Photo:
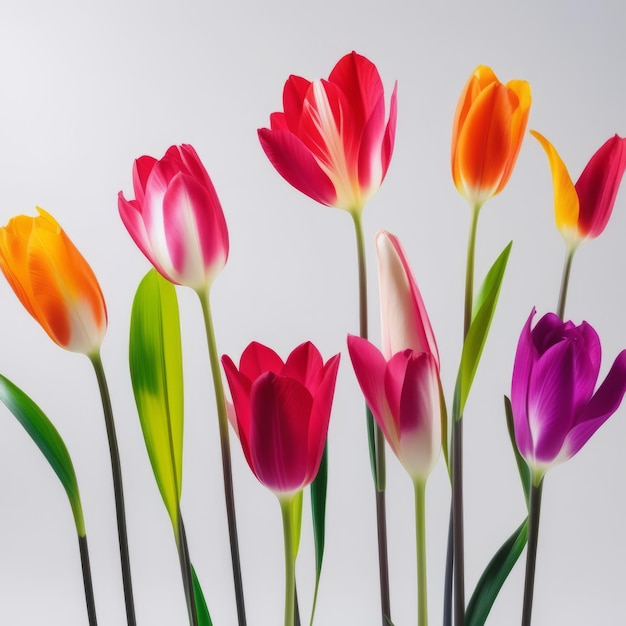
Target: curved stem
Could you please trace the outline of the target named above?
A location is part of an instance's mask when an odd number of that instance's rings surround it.
[[[376,493],[377,536],[378,540],[380,592],[381,601],[382,625],[388,626],[391,616],[389,585],[385,490],[386,478],[385,441],[382,432],[374,420],[370,409],[366,405],[366,424],[368,435],[370,457]],[[356,237],[359,286],[359,319],[360,337],[368,338],[367,280],[365,247],[361,215],[361,211],[355,211],[350,213],[353,219]]]
[[[100,391],[110,453],[114,489],[119,545],[127,620],[128,626],[135,626],[136,624],[128,544],[125,509],[120,459],[114,422],[109,392],[100,353],[89,356],[95,371]]]
[[[281,509],[283,525],[285,560],[285,605],[284,622],[285,626],[294,626],[295,622],[295,562],[297,551],[298,534],[296,528],[298,521],[295,517],[300,509],[295,504],[295,500],[296,496],[291,495],[286,497],[279,497]]]
[[[557,314],[561,320],[563,320],[570,276],[572,263],[576,247],[572,248],[568,247],[564,263],[561,283],[557,308]]]
[[[417,596],[418,626],[428,626],[427,589],[426,546],[425,495],[425,481],[414,480],[415,506],[416,546],[417,568]]]
[[[213,382],[215,391],[220,439],[225,498],[230,544],[232,566],[239,626],[246,626],[246,617],[239,551],[235,506],[233,487],[228,422],[224,392],[210,307],[209,290],[198,290],[198,295],[200,299],[203,313]]]
[[[179,509],[178,514],[177,544],[185,594],[189,613],[190,626],[198,626],[197,608],[196,606],[193,582],[192,569],[189,553],[185,529],[181,513]]]
[[[532,609],[538,539],[543,477],[536,481],[533,476],[533,481],[531,486],[529,520],[527,555],[522,619],[522,626],[530,626]]]
[[[97,626],[97,621],[92,581],[89,554],[86,535],[78,536],[79,547],[82,567],[83,579],[85,594],[88,617],[89,622],[89,626]]]
[[[475,206],[472,211],[468,242],[466,264],[465,293],[464,306],[464,324],[463,339],[467,336],[471,322],[471,318],[473,303],[473,286],[474,278],[475,250],[477,226],[481,206]]]

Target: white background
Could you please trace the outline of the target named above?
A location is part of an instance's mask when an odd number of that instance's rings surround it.
[[[399,80],[396,148],[386,181],[363,214],[369,255],[371,338],[380,337],[373,237],[381,226],[398,235],[406,248],[438,338],[446,393],[451,396],[461,345],[463,281],[469,210],[451,182],[449,160],[451,125],[457,99],[468,76],[479,63],[490,65],[503,81],[522,77],[531,83],[534,98],[529,124],[554,142],[575,180],[591,155],[612,133],[626,134],[623,11],[618,0],[507,3],[491,1],[425,3],[342,0],[309,2],[114,0],[105,2],[3,0],[0,9],[0,224],[40,204],[57,218],[93,267],[107,299],[110,322],[102,353],[111,388],[122,458],[138,625],[179,626],[187,620],[173,535],[147,460],[126,367],[130,310],[135,288],[149,266],[125,231],[117,212],[117,191],[132,197],[131,162],[142,153],[160,157],[170,144],[192,142],[205,163],[220,196],[230,230],[232,256],[211,292],[219,350],[237,359],[251,339],[267,343],[284,356],[299,343],[311,338],[326,358],[343,353],[331,425],[327,547],[316,624],[380,625],[374,507],[361,398],[345,350],[346,333],[358,332],[356,254],[351,221],[346,213],[318,205],[286,184],[267,161],[255,133],[281,105],[282,85],[290,73],[325,78],[339,58],[354,49],[376,62],[388,93]],[[515,241],[496,317],[465,416],[467,579],[468,596],[488,559],[524,517],[524,503],[503,420],[502,395],[509,392],[513,356],[519,332],[534,304],[541,314],[556,306],[564,247],[553,222],[552,189],[547,160],[537,141],[527,135],[509,186],[483,209],[478,231],[477,280],[510,239]],[[545,482],[533,623],[537,625],[620,624],[625,583],[624,501],[626,409],[622,408],[573,460],[549,473]],[[100,625],[117,626],[125,623],[108,452],[96,381],[87,358],[58,349],[25,312],[4,280],[0,285],[0,371],[28,392],[55,422],[74,459],[83,498]],[[70,509],[56,477],[13,417],[0,410],[0,625],[85,625],[86,621],[79,556]],[[186,374],[186,420],[183,507],[191,551],[216,626],[236,624],[223,498],[217,426],[199,303],[191,290],[179,289]],[[252,476],[233,436],[234,478],[249,625],[282,624],[284,559],[278,502]],[[626,194],[621,192],[606,233],[580,250],[574,264],[566,317],[593,323],[604,347],[602,377],[625,342],[624,289]],[[393,617],[397,626],[416,623],[413,500],[411,483],[392,455],[388,456],[388,513]],[[441,623],[442,587],[450,486],[441,460],[427,488],[428,557],[431,624]],[[520,561],[504,588],[488,622],[497,626],[520,622],[524,564]],[[297,572],[304,620],[311,604],[314,565],[308,503]]]

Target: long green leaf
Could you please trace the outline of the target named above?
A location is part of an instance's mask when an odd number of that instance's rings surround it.
[[[510,242],[496,260],[487,274],[477,296],[472,312],[472,320],[463,347],[461,361],[457,378],[453,413],[455,419],[459,419],[463,414],[465,405],[474,379],[496,306],[512,243]]]
[[[140,283],[133,304],[131,320],[129,357],[132,385],[144,439],[156,481],[172,522],[176,537],[178,533],[178,515],[182,485],[183,416],[183,380],[180,326],[177,299],[174,286],[159,275],[155,270],[151,270]]]
[[[315,549],[316,563],[316,574],[315,587],[310,620],[310,624],[313,624],[323,560],[325,541],[326,498],[327,492],[328,466],[328,444],[326,443],[317,475],[310,487]]]
[[[198,626],[212,626],[212,621],[209,612],[207,604],[194,568],[192,567],[193,588],[197,614],[198,622]]]
[[[54,426],[43,412],[30,397],[5,377],[0,374],[0,399],[18,420],[44,455],[61,482],[69,499],[73,514],[77,531],[79,537],[85,537],[85,530],[83,514],[78,485],[73,465],[67,449],[60,435]]]
[[[466,626],[483,626],[502,586],[526,545],[528,533],[528,520],[527,517],[497,552],[487,566],[478,583],[466,610],[465,619]]]

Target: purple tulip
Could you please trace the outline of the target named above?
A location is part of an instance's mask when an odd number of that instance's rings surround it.
[[[535,313],[533,309],[519,339],[513,371],[511,396],[516,442],[521,455],[525,458],[537,480],[551,467],[569,459],[578,452],[596,431],[618,408],[626,391],[626,349],[620,352],[604,381],[594,393],[600,368],[601,356],[600,340],[594,329],[585,321],[576,327],[571,321],[563,322],[556,314],[548,313],[531,329],[531,323]]]

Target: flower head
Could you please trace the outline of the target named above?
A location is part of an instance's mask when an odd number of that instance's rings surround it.
[[[537,476],[542,476],[549,468],[570,458],[577,453],[602,424],[617,410],[626,391],[626,350],[620,352],[604,381],[594,393],[601,363],[601,349],[599,337],[593,328],[585,322],[576,327],[571,321],[563,322],[553,313],[545,314],[532,329],[531,325],[535,312],[534,308],[522,331],[516,353],[512,381],[511,397],[516,443],[521,454]]]
[[[284,111],[272,113],[269,128],[258,129],[259,139],[266,154],[279,173],[294,187],[320,203],[358,213],[379,188],[386,174],[393,151],[397,112],[396,87],[392,93],[389,118],[385,122],[385,97],[382,83],[376,66],[363,56],[353,52],[340,59],[327,80],[310,81],[297,76],[290,76],[284,86],[283,97]]]
[[[0,228],[0,268],[22,304],[56,344],[68,350],[91,355],[99,350],[107,328],[107,313],[104,298],[96,277],[87,262],[54,218],[42,209],[37,207],[39,215],[35,217],[23,215],[12,218],[5,227]]]
[[[191,287],[196,290],[208,288],[225,265],[229,250],[228,232],[221,205],[209,176],[193,147],[185,144],[179,146],[171,146],[160,160],[145,155],[135,161],[133,171],[134,200],[126,200],[121,191],[118,197],[118,205],[121,218],[133,240],[156,269],[170,282]]]
[[[522,80],[513,80],[503,85],[490,68],[485,66],[478,66],[467,82],[458,103],[453,126],[451,160],[453,180],[459,192],[474,206],[480,206],[503,189],[509,180],[522,143],[531,104],[531,93],[529,84]]]
[[[595,238],[603,232],[611,215],[617,194],[626,166],[626,138],[621,138],[617,134],[607,140],[590,159],[575,185],[572,180],[565,165],[553,145],[542,135],[535,131],[529,131],[540,142],[547,154],[553,178],[555,219],[557,227],[569,248],[574,248],[587,239]]]
[[[385,231],[380,231],[376,238],[379,275],[382,334],[382,352],[365,339],[349,335],[348,346],[354,370],[366,400],[389,445],[412,478],[425,481],[437,462],[441,447],[441,414],[439,357],[434,336],[422,298],[399,240]]]
[[[260,482],[277,494],[295,493],[309,484],[318,472],[326,439],[340,355],[336,355],[324,363],[316,347],[308,341],[293,350],[285,363],[272,349],[253,341],[242,353],[239,369],[226,354],[221,358],[232,395],[238,434],[245,457],[252,471]]]

